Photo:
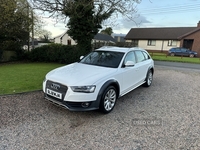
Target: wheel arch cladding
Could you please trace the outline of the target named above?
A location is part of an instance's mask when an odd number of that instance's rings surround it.
[[[148,73],[150,69],[151,70],[153,75],[154,73],[154,68],[153,67],[149,67],[148,71]]]
[[[146,77],[144,81],[146,80],[148,76],[148,73],[151,69],[153,75],[154,73],[154,68],[153,67],[149,67],[147,71]]]
[[[117,94],[117,99],[119,97],[120,89],[119,83],[115,80],[113,78],[112,80],[108,80],[108,81],[104,83],[99,92],[97,98],[99,104],[101,100],[101,97],[103,93],[106,89],[107,88],[110,86],[114,86],[115,87],[117,91],[116,90]]]

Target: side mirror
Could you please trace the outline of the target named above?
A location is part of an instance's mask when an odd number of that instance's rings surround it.
[[[84,56],[80,56],[80,60],[84,58]]]
[[[128,61],[125,63],[125,67],[130,67],[135,65],[136,64],[132,61]]]

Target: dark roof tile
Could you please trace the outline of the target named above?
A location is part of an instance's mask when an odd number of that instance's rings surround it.
[[[125,38],[127,40],[145,40],[149,39],[162,40],[177,39],[182,36],[198,28],[196,27],[169,27],[167,28],[132,28],[128,33]]]
[[[116,42],[116,41],[112,36],[104,34],[98,33],[97,33],[94,38],[96,40],[107,41]]]

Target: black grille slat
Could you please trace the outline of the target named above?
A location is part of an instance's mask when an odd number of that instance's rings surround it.
[[[68,87],[59,83],[50,81],[48,80],[46,84],[46,88],[56,91],[62,93],[66,93],[66,92],[68,89]],[[60,85],[60,88],[58,90],[51,87],[51,86],[53,83],[56,84]]]
[[[48,94],[46,94],[46,96],[57,101],[62,102],[65,96],[68,89],[68,87],[59,83],[48,80],[46,83],[46,90],[47,88],[56,92],[58,92],[62,94],[62,99],[59,99],[52,96]],[[52,84],[60,85],[59,86],[56,90],[56,88],[52,88]]]

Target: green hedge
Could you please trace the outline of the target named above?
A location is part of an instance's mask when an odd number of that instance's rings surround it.
[[[58,44],[48,44],[50,45],[46,45],[36,48],[30,52],[29,52],[28,56],[30,61],[47,62],[53,62],[64,63],[68,64],[73,62],[78,61],[81,55],[84,55],[82,51],[77,49],[77,47],[75,46],[70,46]]]

